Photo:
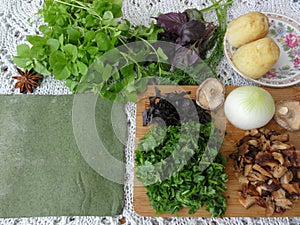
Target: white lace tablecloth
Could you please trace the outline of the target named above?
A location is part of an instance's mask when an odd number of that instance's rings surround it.
[[[227,224],[233,225],[272,224],[277,225],[300,224],[300,218],[207,218],[151,218],[138,216],[134,211],[132,202],[133,198],[133,165],[134,161],[133,157],[135,136],[135,104],[129,103],[126,110],[129,118],[129,137],[126,149],[125,200],[123,214],[113,217],[57,217],[35,218],[0,219],[0,224],[121,224],[120,218],[125,217],[126,221],[125,224],[141,225],[146,224],[184,224],[188,225],[199,224]],[[16,46],[26,41],[25,36],[31,34],[37,34],[39,25],[43,22],[36,13],[43,3],[43,0],[0,0],[0,94],[18,94],[18,90],[13,88],[14,82],[12,76],[16,74],[15,67],[12,60],[12,55],[16,54]],[[123,7],[124,17],[134,24],[148,24],[150,20],[151,16],[156,16],[160,12],[182,11],[187,8],[202,8],[210,4],[210,0],[123,0]],[[300,22],[300,0],[235,0],[233,4],[228,11],[228,20],[250,11],[268,11],[286,15]],[[52,77],[47,77],[34,94],[47,95],[71,94],[69,90],[65,87],[64,82],[54,80]],[[218,70],[218,72],[224,84],[229,85],[243,85],[248,83],[233,71],[223,58]],[[210,14],[208,20],[216,21],[215,14]]]

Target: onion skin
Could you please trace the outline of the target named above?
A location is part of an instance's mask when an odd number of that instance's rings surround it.
[[[230,92],[226,99],[224,103],[224,109],[225,115],[229,122],[236,127],[243,130],[248,130],[262,127],[266,125],[273,117],[275,112],[275,103],[273,98],[269,92],[264,89],[259,87],[249,86],[242,86],[244,87],[239,87]]]

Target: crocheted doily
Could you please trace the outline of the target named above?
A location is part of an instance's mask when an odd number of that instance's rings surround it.
[[[277,225],[300,224],[300,218],[180,218],[176,217],[166,218],[153,218],[140,216],[135,213],[133,207],[133,178],[135,135],[135,119],[136,105],[132,103],[128,103],[126,109],[128,120],[128,137],[126,150],[125,198],[123,214],[113,217],[56,217],[34,218],[0,219],[0,224],[122,224],[135,224],[139,225],[146,224],[184,224],[188,225],[197,224],[226,224],[230,225],[249,224],[272,224]],[[15,75],[15,66],[12,60],[12,56],[16,54],[16,45],[26,42],[25,35],[38,34],[38,28],[43,22],[37,14],[38,9],[42,6],[44,0],[0,0],[0,94],[18,94],[18,90],[13,88],[14,81],[11,76]],[[149,24],[151,16],[156,16],[161,12],[182,11],[187,8],[202,8],[211,4],[209,0],[135,0],[123,0],[123,8],[124,18],[128,19],[132,24]],[[300,0],[235,0],[233,4],[228,10],[228,21],[242,14],[252,11],[268,11],[286,15],[300,22]],[[39,88],[37,88],[34,94],[43,95],[51,95],[72,94],[65,86],[64,82],[54,80],[52,77],[46,77]],[[243,85],[251,83],[243,79],[230,68],[225,59],[223,59],[218,68],[218,73],[223,83],[227,85]],[[216,22],[216,16],[213,13],[206,15],[208,20]],[[124,217],[126,219],[119,220]]]

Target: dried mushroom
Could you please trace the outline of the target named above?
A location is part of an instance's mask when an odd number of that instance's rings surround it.
[[[162,126],[168,126],[172,125],[175,126],[180,125],[189,121],[198,121],[203,124],[205,124],[211,121],[211,115],[198,105],[197,105],[195,100],[191,99],[189,96],[190,92],[172,92],[164,94],[161,94],[161,91],[155,86],[155,96],[149,96],[149,107],[142,113],[143,123],[143,127],[152,124],[158,124]]]
[[[300,102],[295,100],[289,100],[285,101],[278,101],[275,106],[275,113],[274,118],[277,123],[284,128],[291,131],[296,131],[300,130]]]
[[[241,185],[239,201],[245,208],[249,208],[254,205],[257,205],[265,209],[266,216],[270,216],[275,213],[282,213],[293,208],[293,205],[300,195],[300,175],[299,171],[300,167],[300,150],[296,150],[295,146],[289,143],[289,137],[287,134],[283,134],[263,128],[259,129],[254,129],[246,132],[244,137],[239,141],[237,143],[237,151],[231,154],[230,157],[235,160],[234,165],[235,173]]]
[[[224,103],[225,97],[225,88],[223,84],[218,80],[214,78],[209,78],[204,81],[201,84],[198,88],[196,92],[196,103],[201,107],[208,110],[215,110],[220,107]]]

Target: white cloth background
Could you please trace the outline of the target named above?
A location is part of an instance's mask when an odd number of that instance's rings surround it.
[[[300,218],[208,218],[151,218],[138,216],[134,211],[132,203],[133,195],[133,175],[135,132],[135,104],[128,102],[126,110],[128,115],[129,125],[129,137],[126,149],[125,199],[123,215],[119,215],[114,217],[60,217],[30,218],[0,219],[0,224],[119,224],[119,219],[124,216],[126,219],[126,224],[140,225],[147,224],[184,224],[188,225],[201,224],[225,224],[236,225],[269,224],[279,225],[300,224]],[[43,22],[37,14],[38,9],[42,6],[44,0],[0,0],[0,94],[19,94],[18,90],[13,88],[14,82],[12,76],[17,74],[12,59],[12,55],[16,54],[16,46],[26,41],[25,36],[31,34],[37,34],[39,25]],[[123,0],[123,9],[124,17],[134,24],[149,24],[151,16],[156,16],[160,12],[182,11],[187,8],[201,8],[210,5],[210,0]],[[233,4],[228,11],[228,21],[242,14],[252,11],[267,11],[274,12],[286,15],[300,22],[300,0],[235,0]],[[47,77],[34,94],[45,95],[52,95],[71,94],[69,90],[65,87],[64,82],[54,80],[52,77]],[[243,79],[230,68],[225,59],[223,59],[218,68],[218,74],[225,85],[240,85],[251,84]],[[216,22],[216,16],[213,13],[206,15],[208,20]]]

